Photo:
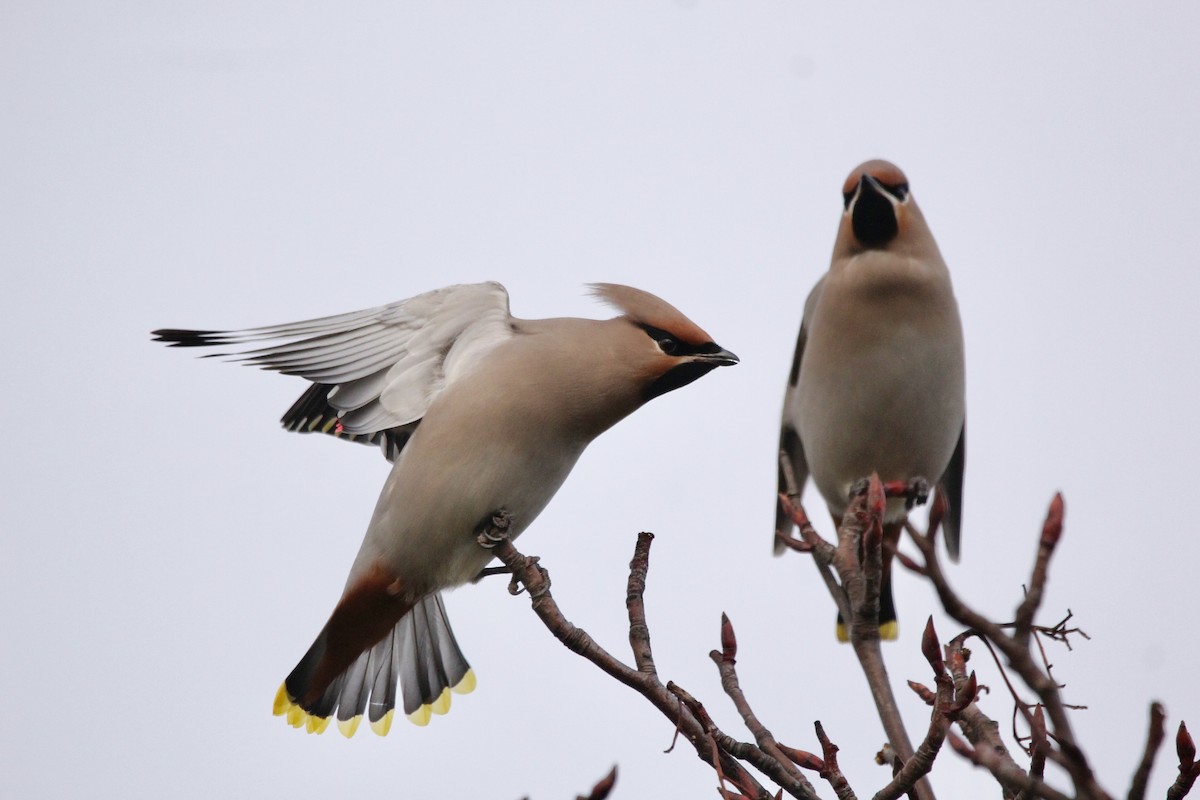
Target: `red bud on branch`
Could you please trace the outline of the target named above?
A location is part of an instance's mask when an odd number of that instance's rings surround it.
[[[1176,741],[1176,748],[1181,772],[1191,768],[1195,762],[1196,750],[1196,746],[1191,736],[1186,727],[1185,723],[1181,721],[1177,734]]]
[[[929,616],[922,636],[921,651],[936,675],[941,676],[946,672],[945,665],[941,653],[941,648],[931,616]]]
[[[906,684],[928,705],[933,705],[936,700],[935,694],[926,686],[916,681],[909,680]]]
[[[729,663],[736,663],[737,645],[736,638],[732,624],[726,614],[722,612],[721,621],[721,629],[722,661]]]
[[[1062,493],[1058,492],[1054,497],[1050,504],[1044,524],[1040,544],[1053,550],[1062,534],[1065,508]]]

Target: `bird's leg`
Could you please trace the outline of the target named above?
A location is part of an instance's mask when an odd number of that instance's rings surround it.
[[[494,567],[487,567],[480,571],[471,581],[472,584],[477,583],[487,577],[500,574],[509,575],[511,574],[511,570],[506,566],[498,566]]]
[[[890,497],[903,497],[906,501],[906,509],[910,510],[916,505],[924,505],[928,500],[930,489],[929,482],[925,478],[917,476],[907,481],[890,481],[883,484],[885,496]],[[865,480],[863,490],[865,491]]]
[[[509,540],[508,532],[511,526],[512,514],[506,509],[502,507],[494,512],[476,527],[477,541],[480,546],[486,549],[492,549],[502,542]]]

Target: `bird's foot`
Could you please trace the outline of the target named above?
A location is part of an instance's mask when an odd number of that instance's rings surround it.
[[[500,508],[493,513],[490,518],[486,520],[478,526],[477,543],[485,549],[491,549],[509,538],[509,530],[511,526],[512,516],[506,508]],[[483,578],[483,573],[479,576]]]
[[[917,505],[924,505],[928,500],[930,493],[929,481],[922,477],[915,477],[907,481],[891,481],[883,482],[882,486],[886,497],[903,497],[906,501],[906,508],[910,509]],[[869,487],[870,479],[864,478],[852,483],[848,494],[850,499],[866,493]]]
[[[915,477],[907,481],[896,481],[884,483],[885,497],[903,497],[906,501],[906,509],[910,510],[917,505],[923,505],[928,501],[930,490],[929,482],[924,477]]]
[[[537,598],[546,594],[550,587],[550,577],[548,571],[539,564],[540,558],[536,556],[526,557],[528,567],[533,567],[537,570],[542,580],[532,588],[522,585],[522,581],[517,574],[513,575],[507,588],[510,595],[516,596],[528,590],[530,598]]]

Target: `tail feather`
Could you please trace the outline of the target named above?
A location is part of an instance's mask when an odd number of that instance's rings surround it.
[[[453,643],[453,635],[445,623],[444,609],[425,606],[414,610],[410,617],[411,624],[396,632],[402,639],[400,650],[407,657],[396,665],[401,669],[401,680],[405,714],[412,714],[425,705],[449,704],[448,687],[457,683],[447,671],[445,660],[453,664],[455,660],[454,652],[447,654],[443,648],[443,643]],[[429,652],[433,657],[424,659],[409,656]]]
[[[339,730],[346,736],[352,736],[365,714],[373,731],[380,735],[388,733],[395,713],[398,687],[402,697],[402,710],[411,721],[419,725],[427,724],[432,714],[445,714],[450,708],[450,691],[463,694],[474,690],[475,678],[453,635],[440,595],[436,593],[422,599],[375,644],[362,652],[311,701],[307,698],[317,690],[311,681],[318,673],[317,665],[326,654],[328,635],[324,630],[279,689],[273,713],[285,716],[290,724],[318,733],[323,731],[332,717],[337,716]]]
[[[402,655],[397,645],[397,629],[402,629],[418,610],[416,606],[372,649],[362,684],[356,691],[360,693],[368,693],[369,686],[368,718],[373,731],[380,735],[385,735],[390,728],[394,710],[398,677],[398,663]]]

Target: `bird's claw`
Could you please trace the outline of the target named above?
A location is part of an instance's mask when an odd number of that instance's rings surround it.
[[[508,540],[512,517],[510,512],[504,508],[499,508],[486,522],[481,525],[477,538],[478,545],[486,549],[492,549],[502,542]]]
[[[891,481],[883,482],[882,486],[886,497],[903,497],[906,502],[906,509],[910,510],[917,505],[924,505],[928,500],[930,493],[930,488],[928,480],[919,476],[906,481]],[[850,499],[866,493],[870,484],[870,478],[864,478],[852,483],[848,495]]]
[[[906,509],[910,510],[917,505],[924,505],[928,500],[930,492],[930,487],[928,481],[922,477],[915,477],[908,482],[902,495],[906,500]]]
[[[543,584],[536,589],[529,591],[531,598],[536,598],[545,594],[549,591],[550,583],[550,578],[548,572],[538,564],[540,558],[536,556],[531,556],[527,558],[528,565],[536,568],[543,579]],[[519,576],[514,573],[507,588],[510,595],[516,596],[526,591],[528,587],[524,586]]]

